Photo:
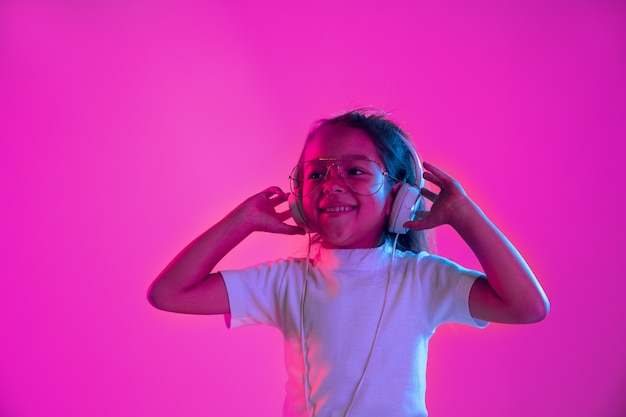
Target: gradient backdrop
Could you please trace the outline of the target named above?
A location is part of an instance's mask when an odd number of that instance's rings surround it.
[[[540,1],[369,1],[277,2],[8,0],[0,1],[0,186],[2,215],[0,222],[0,417],[278,416],[283,396],[282,342],[278,331],[260,327],[226,331],[222,317],[193,317],[156,311],[144,299],[148,284],[184,245],[250,195],[270,185],[288,187],[287,178],[312,120],[369,104],[387,109],[411,134],[422,157],[449,170],[523,252],[550,296],[553,311],[543,323],[529,326],[493,325],[482,331],[460,326],[444,326],[432,340],[427,399],[432,417],[475,416],[488,417],[625,416],[626,353],[624,253],[626,38],[626,4],[618,0]],[[222,262],[221,267],[238,267],[303,251],[305,238],[257,235],[250,238]],[[473,268],[478,264],[456,236],[444,228],[438,231],[440,253]]]

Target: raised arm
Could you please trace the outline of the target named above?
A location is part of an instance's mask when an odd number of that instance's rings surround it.
[[[472,288],[469,297],[470,311],[473,317],[487,321],[507,323],[530,323],[542,320],[549,313],[549,302],[537,279],[519,252],[466,194],[458,182],[443,171],[431,164],[425,163],[424,178],[440,188],[439,194],[423,188],[422,194],[433,202],[431,209],[422,219],[406,223],[406,227],[416,230],[432,228],[444,224],[448,224],[455,229],[477,257],[488,279],[477,279]]]
[[[219,261],[250,234],[255,231],[288,234],[304,234],[304,229],[283,223],[290,217],[289,211],[277,212],[276,207],[287,200],[287,194],[277,187],[271,187],[246,200],[219,222],[198,237],[182,250],[167,266],[153,282],[148,291],[148,300],[154,307],[164,310],[182,313],[201,314],[225,314],[230,312],[226,288],[221,274],[212,272]]]

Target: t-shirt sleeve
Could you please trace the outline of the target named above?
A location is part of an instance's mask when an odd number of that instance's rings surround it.
[[[280,326],[281,297],[283,282],[289,270],[289,265],[285,261],[258,265],[244,270],[231,270],[221,271],[227,290],[230,307],[230,315],[225,315],[226,327],[233,328],[248,325],[264,324],[276,327]]]
[[[423,282],[424,293],[429,307],[430,317],[433,325],[437,326],[446,322],[453,322],[470,325],[481,328],[487,327],[488,322],[471,317],[469,306],[469,294],[476,279],[485,279],[484,273],[465,268],[448,259],[436,255],[424,254],[418,262]]]

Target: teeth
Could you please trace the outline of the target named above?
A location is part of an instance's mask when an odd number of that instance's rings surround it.
[[[326,213],[346,212],[352,210],[352,207],[346,206],[340,206],[336,207],[329,207],[322,210]]]

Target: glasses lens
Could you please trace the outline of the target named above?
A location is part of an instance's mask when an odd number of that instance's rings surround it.
[[[379,191],[384,181],[384,176],[381,168],[375,161],[364,159],[352,159],[344,161],[343,168],[343,177],[347,185],[355,192],[362,195],[371,195]]]
[[[294,194],[302,196],[308,195],[312,192],[324,181],[330,165],[329,161],[315,160],[298,164],[293,170],[290,176],[290,182],[291,190]]]
[[[302,196],[310,194],[316,190],[323,184],[327,177],[335,175],[342,179],[345,184],[354,192],[361,195],[372,195],[379,191],[384,181],[384,176],[382,168],[374,161],[367,159],[324,159],[308,161],[297,165],[290,176],[292,193]]]

